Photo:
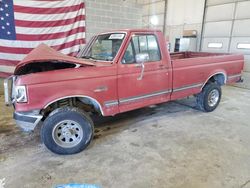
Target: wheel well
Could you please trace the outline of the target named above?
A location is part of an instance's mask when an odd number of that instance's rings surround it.
[[[210,77],[208,81],[205,83],[207,83],[211,82],[216,83],[221,86],[226,84],[226,77],[223,73],[220,73],[216,74]]]
[[[46,117],[53,111],[56,109],[67,106],[76,107],[85,111],[86,112],[92,113],[103,114],[101,107],[101,105],[94,99],[89,97],[85,97],[75,96],[76,97],[71,97],[63,98],[56,100],[47,105],[42,111],[43,115]]]

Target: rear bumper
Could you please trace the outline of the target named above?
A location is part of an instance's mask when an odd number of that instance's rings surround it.
[[[241,76],[240,78],[237,82],[236,80],[236,83],[243,83],[244,81],[244,80]]]
[[[227,83],[231,84],[230,83],[232,84],[233,83],[239,83],[243,82],[242,74],[236,74],[232,75],[229,75],[227,78]]]
[[[43,116],[33,112],[28,112],[22,113],[18,112],[14,112],[13,117],[15,120],[17,125],[24,131],[33,131],[35,128],[39,123],[43,117]]]

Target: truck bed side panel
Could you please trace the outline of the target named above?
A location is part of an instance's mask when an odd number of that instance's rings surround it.
[[[236,81],[240,79],[242,68],[243,70],[244,59],[242,55],[224,55],[220,56],[216,56],[200,57],[184,59],[177,59],[172,61],[173,71],[173,92],[171,98],[173,100],[199,93],[202,89],[205,84],[213,75],[218,74],[224,75],[226,83],[231,83]]]

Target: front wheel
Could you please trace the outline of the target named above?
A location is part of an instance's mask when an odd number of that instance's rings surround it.
[[[222,95],[221,88],[218,84],[214,83],[210,83],[206,85],[205,86],[200,93],[196,96],[197,105],[200,110],[207,112],[211,112],[215,110],[219,104],[221,99],[221,93]]]
[[[83,111],[76,108],[66,107],[54,110],[49,117],[45,120],[41,130],[41,138],[46,147],[53,152],[59,154],[74,154],[80,152],[86,148],[92,140],[93,136],[94,129],[93,127],[93,123],[89,116]]]

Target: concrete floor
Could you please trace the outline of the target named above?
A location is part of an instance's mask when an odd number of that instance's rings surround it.
[[[100,185],[104,188],[147,188],[151,187],[164,188],[219,188],[223,187],[230,188],[242,188],[250,187],[250,90],[242,89],[228,86],[223,88],[223,99],[217,110],[211,113],[205,113],[198,111],[194,108],[194,99],[191,98],[125,113],[115,117],[96,120],[97,127],[94,141],[87,150],[76,155],[68,156],[59,156],[48,151],[40,142],[38,133],[28,134],[21,133],[15,126],[11,118],[11,110],[3,106],[3,96],[0,97],[1,104],[0,129],[0,180],[5,178],[5,188],[11,188],[28,187],[32,188],[49,187],[65,183],[87,183]]]

